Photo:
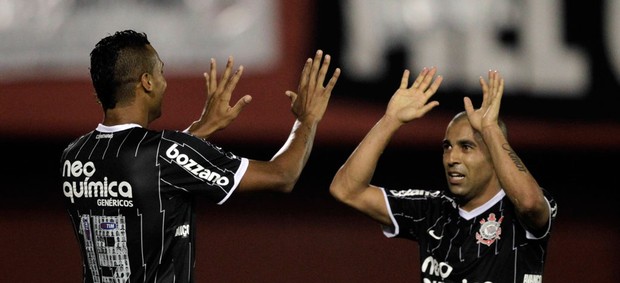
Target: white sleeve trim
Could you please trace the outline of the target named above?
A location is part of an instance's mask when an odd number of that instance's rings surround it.
[[[234,176],[234,183],[233,187],[229,190],[227,194],[218,204],[219,205],[223,204],[232,194],[238,186],[242,178],[246,172],[248,167],[249,161],[247,158],[241,157],[241,163],[238,170],[236,172]]]
[[[545,196],[545,200],[547,204],[549,211],[549,217],[547,226],[547,230],[539,237],[537,237],[532,233],[530,231],[526,230],[526,238],[532,240],[537,240],[541,239],[545,237],[549,234],[551,228],[552,216],[553,212],[550,204],[547,198]]]
[[[386,204],[387,210],[392,223],[392,226],[385,225],[381,225],[383,233],[386,237],[391,238],[395,237],[400,233],[400,229],[398,224],[392,212],[388,198],[384,188],[380,188],[384,196],[384,200]]]

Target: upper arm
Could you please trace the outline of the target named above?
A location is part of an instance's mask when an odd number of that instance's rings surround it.
[[[330,187],[330,192],[335,198],[353,208],[365,214],[376,221],[384,225],[392,225],[392,221],[388,209],[386,197],[383,189],[373,185],[352,189],[341,185],[333,181]]]
[[[239,185],[237,189],[240,192],[265,191],[273,191],[290,192],[292,189],[297,179],[294,175],[289,174],[285,168],[279,168],[278,164],[273,162],[256,160],[249,159],[248,167],[243,177],[240,181]]]
[[[541,190],[541,200],[533,203],[537,204],[527,208],[520,207],[516,206],[518,218],[530,232],[537,236],[544,235],[550,228],[552,219],[555,218],[555,215],[557,207],[553,198],[550,198],[542,193],[542,188]]]

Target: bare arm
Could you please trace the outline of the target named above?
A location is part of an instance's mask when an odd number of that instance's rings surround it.
[[[392,225],[382,191],[378,187],[370,184],[373,175],[380,156],[397,130],[403,125],[415,119],[422,117],[440,103],[427,100],[436,92],[443,78],[439,76],[433,81],[436,70],[435,68],[428,69],[424,68],[412,85],[408,88],[409,71],[405,70],[399,87],[390,100],[384,115],[367,134],[348,159],[338,171],[331,182],[330,193],[338,200],[366,214],[383,225]]]
[[[483,92],[483,101],[480,109],[474,109],[471,100],[466,97],[464,101],[469,121],[473,128],[480,133],[490,152],[499,181],[507,195],[515,206],[519,219],[532,231],[539,231],[547,226],[550,212],[542,191],[537,182],[509,144],[498,123],[499,110],[504,87],[504,80],[497,71],[490,71],[488,85],[482,77],[480,81]]]
[[[324,56],[322,51],[318,50],[314,58],[308,58],[302,72],[297,92],[287,91],[286,95],[291,99],[291,109],[296,119],[288,139],[276,154],[268,161],[250,160],[247,170],[239,185],[238,190],[243,191],[270,190],[290,192],[296,183],[310,155],[318,125],[325,112],[333,89],[340,74],[340,69],[336,68],[330,80],[324,85],[331,59],[329,55]]]

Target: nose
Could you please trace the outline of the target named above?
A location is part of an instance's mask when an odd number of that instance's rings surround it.
[[[449,165],[452,165],[460,163],[460,154],[457,150],[451,149],[450,149],[444,152],[444,162]]]

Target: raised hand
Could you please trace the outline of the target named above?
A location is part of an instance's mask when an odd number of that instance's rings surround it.
[[[480,131],[487,126],[496,126],[498,123],[499,111],[504,88],[504,80],[497,70],[490,70],[488,73],[488,83],[480,76],[480,84],[482,88],[483,96],[483,100],[480,108],[474,109],[471,99],[467,97],[464,98],[464,105],[470,123],[475,130]]]
[[[406,123],[423,116],[440,103],[437,101],[428,101],[431,96],[435,94],[443,79],[440,75],[434,79],[437,69],[433,67],[431,68],[424,68],[410,87],[408,87],[408,83],[410,74],[409,70],[404,71],[401,81],[400,86],[392,96],[387,106],[386,115],[393,117],[402,123]]]
[[[297,93],[290,91],[286,91],[286,95],[291,99],[291,110],[298,120],[302,121],[308,119],[317,122],[321,120],[324,114],[330,98],[333,89],[341,72],[339,68],[336,68],[326,87],[323,85],[328,71],[331,59],[330,55],[323,56],[323,50],[317,50],[314,59],[308,58],[303,68],[298,87]]]
[[[230,107],[230,101],[232,93],[243,72],[243,66],[240,66],[232,75],[233,63],[233,56],[229,56],[225,71],[219,82],[217,80],[217,65],[215,59],[211,59],[210,68],[210,73],[204,73],[206,92],[206,101],[200,119],[192,123],[187,129],[190,134],[206,139],[213,133],[227,127],[240,113],[247,104],[249,104],[252,98],[250,95],[246,95],[237,101],[234,106]]]

